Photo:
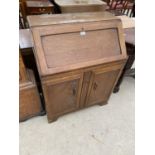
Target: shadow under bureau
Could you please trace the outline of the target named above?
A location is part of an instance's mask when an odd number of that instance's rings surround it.
[[[42,85],[48,119],[49,123],[55,120],[60,116],[66,113],[96,104],[102,105],[106,104],[121,73],[127,58],[122,26],[121,21],[110,14],[106,12],[102,13],[81,13],[57,15],[33,16],[29,16],[28,19],[29,25],[32,33],[34,44],[34,53]]]

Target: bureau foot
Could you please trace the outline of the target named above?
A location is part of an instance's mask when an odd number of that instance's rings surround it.
[[[113,93],[117,93],[119,91],[119,87],[115,87],[113,91]]]
[[[107,104],[107,102],[102,102],[104,103],[99,103],[98,105],[102,106]]]
[[[57,117],[53,117],[52,119],[48,119],[48,123],[50,123],[54,122],[59,118]]]

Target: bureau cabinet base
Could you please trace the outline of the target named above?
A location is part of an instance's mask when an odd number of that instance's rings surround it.
[[[73,112],[78,110],[81,109],[95,105],[99,105],[101,106],[106,105],[111,94],[124,66],[124,62],[120,61],[120,62],[111,63],[92,67],[86,68],[82,70],[77,70],[70,72],[62,73],[50,76],[45,77],[41,79],[42,83],[45,100],[46,109],[47,113],[48,121],[50,123],[57,120],[58,117],[63,115],[67,113]]]

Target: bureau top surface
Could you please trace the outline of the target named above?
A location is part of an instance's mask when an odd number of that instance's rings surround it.
[[[39,22],[34,22],[32,19],[35,17],[29,17],[29,24],[31,24],[31,28],[34,44],[34,52],[39,72],[41,76],[44,76],[53,74],[87,67],[97,65],[114,61],[126,59],[125,42],[123,36],[123,31],[120,19],[117,19],[109,15],[105,17],[100,14],[91,14],[96,16],[94,18],[90,14],[89,19],[87,13],[81,13],[83,14],[71,15],[72,14],[66,15],[56,15],[51,16],[41,19],[43,16],[37,17],[39,20]],[[58,18],[54,17],[57,16]]]
[[[79,6],[94,5],[106,5],[106,3],[100,0],[55,0],[56,3],[60,6]]]
[[[90,12],[88,13],[74,13],[70,14],[72,13],[63,14],[59,15],[61,14],[53,15],[55,14],[47,15],[37,15],[29,16],[27,17],[28,21],[30,27],[39,26],[51,25],[56,24],[72,23],[83,22],[95,21],[104,20],[115,19],[117,18],[110,13],[108,12]]]
[[[51,7],[54,5],[48,1],[26,1],[26,6],[29,7]]]

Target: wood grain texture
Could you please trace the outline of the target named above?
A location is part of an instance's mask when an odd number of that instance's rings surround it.
[[[95,60],[99,59],[103,57],[109,57],[116,56],[120,55],[120,48],[117,35],[117,30],[115,29],[108,29],[104,31],[103,30],[87,31],[86,29],[86,35],[81,37],[80,32],[79,32],[63,34],[59,34],[48,36],[50,35],[42,37],[42,42],[45,54],[47,64],[48,68],[55,68],[63,66],[67,67],[73,64],[81,64],[81,63]],[[107,36],[106,38],[102,36]],[[112,42],[113,44],[110,43]]]

